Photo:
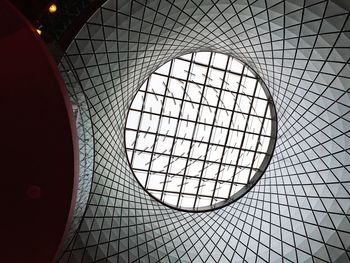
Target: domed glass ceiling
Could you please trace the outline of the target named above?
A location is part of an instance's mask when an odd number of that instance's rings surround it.
[[[276,137],[276,122],[274,106],[269,93],[260,79],[250,68],[233,58],[226,55],[212,52],[196,52],[171,60],[153,73],[136,94],[128,114],[125,133],[125,142],[128,159],[134,173],[139,182],[149,194],[166,205],[177,209],[189,211],[204,211],[220,207],[235,200],[248,191],[263,173],[271,157]]]

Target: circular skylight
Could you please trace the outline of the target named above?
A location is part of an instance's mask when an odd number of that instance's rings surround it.
[[[272,155],[276,136],[276,114],[270,94],[261,80],[250,68],[233,58],[223,54],[208,52],[200,52],[190,54],[171,60],[154,72],[138,91],[129,110],[125,132],[125,146],[130,165],[138,181],[149,194],[159,201],[173,208],[189,211],[205,211],[223,206],[236,200],[248,191],[254,185],[264,172]]]

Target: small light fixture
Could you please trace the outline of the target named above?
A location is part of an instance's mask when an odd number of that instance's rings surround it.
[[[38,28],[36,28],[36,32],[40,35],[42,34],[42,30]]]
[[[55,13],[57,10],[57,5],[54,3],[53,3],[49,6],[48,10],[51,14]]]

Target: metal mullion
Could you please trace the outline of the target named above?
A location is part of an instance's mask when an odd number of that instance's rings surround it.
[[[253,77],[243,73],[244,71],[243,69],[241,74],[236,72],[230,71],[230,70],[226,68],[227,69],[223,69],[213,66],[212,65],[212,69],[213,69],[221,71],[225,71],[229,73],[231,73],[238,76],[248,77],[249,78],[258,80],[259,79],[256,75],[256,77]],[[198,65],[206,67],[207,65],[204,64],[199,62],[194,61],[193,63],[197,65]],[[181,58],[177,58],[180,60],[184,61],[188,61],[188,60]],[[242,64],[241,61],[240,63]]]
[[[231,131],[236,132],[234,131],[242,132],[242,130],[236,129],[230,129],[225,127],[213,125],[214,128],[226,129],[229,131]],[[173,138],[174,136],[166,134],[158,133],[162,136],[166,137]],[[250,131],[246,131],[247,134],[258,135],[260,134],[258,133],[252,132]],[[126,128],[126,130],[133,131],[139,131],[136,129],[130,128]],[[262,137],[270,138],[273,136],[263,135],[262,133]],[[219,144],[211,143],[213,145],[224,146],[223,144]],[[189,141],[192,139],[184,138],[180,138],[187,141]],[[199,124],[208,125],[208,124],[200,122],[197,123]],[[154,132],[148,131],[147,133],[151,134],[155,134]],[[178,120],[187,121],[187,119],[186,119],[180,119]],[[195,123],[195,121],[189,121],[187,122],[194,123]],[[265,118],[267,120],[274,121],[271,119]],[[256,117],[258,117],[254,115],[252,115],[250,116]],[[142,132],[146,133],[147,132],[141,131],[139,132],[143,133]],[[234,148],[236,147],[226,146],[228,147]],[[149,112],[145,112],[143,113],[147,113]],[[197,143],[197,140],[193,140],[196,141]],[[155,115],[158,116],[160,115]],[[236,111],[235,113],[237,113]],[[173,118],[175,118],[174,116]],[[262,118],[261,116],[260,118]]]
[[[225,183],[229,183],[232,181],[222,180],[218,179],[219,182]],[[216,179],[208,178],[204,179],[207,181],[216,181]],[[190,176],[190,178],[196,179],[200,179],[200,177],[196,176]],[[182,176],[177,174],[172,173],[168,173],[168,174],[176,176]],[[136,169],[135,167],[135,170],[144,172],[144,170],[140,169]],[[247,185],[244,183],[236,183],[242,185]],[[159,172],[161,174],[167,174],[164,172]],[[154,190],[150,188],[149,188],[146,190]],[[157,172],[157,171],[150,170],[152,171],[150,172]],[[164,192],[167,192],[165,189]],[[157,191],[161,191],[163,190],[159,190]]]
[[[217,181],[219,177],[219,175],[223,161],[224,155],[230,132],[230,128],[232,124],[233,118],[235,111],[236,106],[238,98],[238,95],[240,90],[243,77],[243,73],[245,68],[247,67],[243,66],[242,70],[242,74],[240,78],[239,85],[237,91],[236,99],[234,103],[230,120],[228,128],[228,130],[223,147],[223,154],[221,158],[217,174],[216,178],[216,182],[214,186],[214,189],[210,205],[212,205],[215,193],[215,189],[217,185]]]
[[[229,196],[232,190],[233,184],[237,169],[237,165],[239,164],[240,157],[240,153],[241,153],[245,138],[247,128],[249,124],[249,121],[250,113],[253,107],[253,105],[252,103],[251,106],[249,109],[249,111],[246,124],[243,133],[243,135],[239,151],[237,157],[237,159],[235,169],[233,175],[231,184],[229,192]],[[253,95],[255,95],[257,88],[258,84],[258,80],[255,85],[254,91]],[[247,183],[248,184],[249,180]],[[253,101],[251,102],[253,103]]]
[[[172,116],[168,115],[162,115],[165,117],[172,119],[180,120],[184,120],[192,123],[196,123],[195,122],[194,120],[185,119]],[[159,113],[155,113],[146,111],[142,111],[145,113],[152,114],[156,116],[163,116]],[[166,98],[175,99],[180,101],[180,104],[182,100],[174,98],[176,97],[167,96],[163,96]],[[250,114],[250,116],[262,118],[264,117],[254,114]],[[217,125],[216,126],[214,121],[213,127],[226,128],[228,127],[226,127]],[[196,104],[200,104],[197,102],[195,102],[187,100],[183,100],[185,102],[193,103]],[[234,111],[237,113],[239,113],[243,115],[248,115],[247,113],[238,111]],[[157,95],[158,96],[162,96],[162,95],[155,93],[147,92],[147,94]],[[132,111],[141,112],[141,110],[131,108],[130,110]],[[216,108],[218,109],[227,111],[227,109],[226,108],[218,107]],[[208,125],[207,123],[199,122],[197,123],[201,124],[205,124]],[[271,118],[267,118],[265,119],[272,120],[272,118]],[[267,102],[269,101],[267,100],[263,100]],[[208,106],[208,107],[212,107],[213,108],[212,106]],[[248,97],[249,95],[245,96]],[[251,100],[250,98],[249,100]],[[233,128],[232,130],[234,130]],[[237,94],[236,95],[237,97]]]
[[[159,133],[159,130],[161,122],[162,113],[164,109],[165,99],[164,97],[167,92],[169,83],[170,76],[173,64],[173,59],[170,63],[169,71],[169,75],[167,78],[164,94],[162,102],[162,105],[159,118],[154,141],[151,154],[150,161],[149,165],[148,166],[146,179],[145,184],[145,188],[148,189],[147,186],[149,180],[151,164],[152,164],[152,160],[157,142],[157,138]],[[137,135],[139,132],[138,130]],[[153,95],[156,96],[158,95]],[[149,92],[148,94],[150,94]],[[148,89],[148,86],[147,87]]]
[[[153,151],[144,150],[140,150],[136,149],[135,152],[143,153],[147,153],[151,154],[152,152]],[[180,156],[172,154],[171,157],[174,157],[178,159],[181,158],[185,158],[184,156]],[[157,153],[155,154],[166,156],[170,156],[170,154],[164,153]],[[239,166],[237,167],[244,168],[250,168],[250,166],[237,165]],[[215,164],[220,164],[220,162],[216,161],[209,161],[210,163]],[[195,158],[188,157],[188,159],[192,161],[193,160],[199,160]],[[234,166],[234,165],[227,163],[222,162],[222,164],[227,165],[229,165]],[[127,148],[125,149],[130,150],[132,150],[133,149]],[[264,154],[263,152],[259,152],[259,153]],[[254,168],[256,170],[260,170],[255,168]],[[143,169],[142,169],[144,171],[148,171]],[[251,152],[254,152],[252,149]],[[191,164],[187,165],[190,166]],[[139,170],[141,170],[140,168]]]
[[[265,122],[266,119],[265,118],[266,115],[268,110],[269,110],[270,106],[269,101],[266,105],[265,112],[264,111],[264,116],[259,133],[258,138],[258,142],[255,148],[254,153],[250,170],[248,178],[248,181],[250,181],[251,177],[252,171],[254,164],[257,152],[259,146],[260,140],[261,135],[264,128],[263,126]],[[253,106],[253,100],[252,102],[252,108]]]
[[[228,92],[236,94],[237,95],[239,94],[238,91],[234,91],[226,89],[224,89],[222,90]],[[155,72],[153,74],[163,77],[167,77],[167,75],[161,74],[163,73]],[[189,83],[199,85],[203,85],[203,84],[196,82],[192,80],[188,80]],[[175,76],[171,76],[171,78],[178,80],[183,82],[184,80]],[[220,88],[207,84],[207,86],[217,90],[220,90]],[[260,97],[258,97],[259,99],[267,101],[267,99]],[[251,95],[246,94],[247,97],[253,97],[255,96]],[[259,78],[250,78],[259,81]],[[240,76],[247,77],[249,78],[249,76],[240,75]],[[198,104],[200,104],[197,102],[192,102]]]
[[[186,90],[190,74],[194,54],[191,54],[191,58],[189,66],[189,71],[187,75],[186,81],[185,83],[183,96],[180,104],[180,108],[178,116],[175,130],[173,138],[173,143],[171,147],[169,159],[165,175],[165,178],[163,186],[160,200],[162,200],[164,191],[165,191],[165,186],[170,165],[171,161],[171,157],[172,158],[176,140],[179,137],[176,137],[177,132],[179,128],[180,119],[183,105],[184,103],[184,99],[186,95]],[[172,66],[170,69],[170,73],[172,68]],[[170,75],[172,74],[169,74],[169,78],[170,80]],[[179,201],[179,196],[178,199]]]
[[[146,102],[147,91],[148,89],[149,83],[149,79],[147,79],[147,81],[145,91],[144,100],[142,105],[141,108],[140,116],[138,125],[137,129],[134,143],[133,148],[132,154],[130,162],[131,165],[133,165],[134,155],[134,153],[138,137],[139,137],[140,130],[142,119],[143,110],[145,106]]]
[[[197,201],[200,187],[202,178],[203,176],[205,163],[207,159],[210,143],[214,128],[214,124],[216,119],[217,114],[219,105],[221,100],[222,90],[224,86],[225,82],[226,72],[227,74],[227,70],[229,63],[230,59],[227,55],[227,60],[225,68],[222,82],[221,86],[217,103],[214,115],[213,122],[208,140],[207,146],[206,153],[204,157],[203,164],[201,171],[201,173],[199,179],[196,195],[193,207],[194,209]],[[215,187],[214,190],[215,192]]]
[[[208,143],[211,147],[218,146],[225,146],[221,144],[211,143],[213,142],[209,143]],[[174,139],[175,137],[175,136],[159,134],[161,136],[168,137],[166,138]],[[239,149],[239,147],[231,146],[226,146],[226,149]],[[186,141],[191,141],[191,139],[185,138],[177,138]],[[156,135],[156,133],[148,131],[147,134]],[[269,155],[268,153],[257,151],[257,153],[261,154],[265,154]],[[250,152],[254,152],[256,151],[249,149],[244,150]],[[148,151],[136,149],[133,151],[141,151],[148,152]],[[259,134],[245,132],[248,134],[257,135]],[[268,136],[263,136],[262,134],[263,137],[272,139],[272,137]],[[126,129],[129,130],[137,132],[136,131],[138,130],[134,129]],[[198,140],[197,140],[193,140],[193,142],[203,142]],[[127,150],[133,150],[133,148],[130,148],[126,147]],[[155,152],[158,154],[163,154],[163,153]],[[164,155],[168,155],[166,154],[164,152]]]
[[[169,190],[170,191],[164,191],[156,189],[148,189],[148,190],[156,192],[164,192],[169,193],[178,194],[178,192]],[[189,193],[185,195],[195,196],[196,194],[193,193]],[[203,197],[207,197],[209,198],[212,196],[207,195],[203,195]],[[225,198],[223,198],[219,197],[219,199],[225,200]]]
[[[193,144],[193,142],[196,130],[197,123],[200,115],[200,110],[202,106],[202,102],[204,97],[204,93],[207,80],[208,80],[208,76],[212,59],[213,53],[210,53],[210,59],[209,57],[208,67],[203,85],[203,89],[201,95],[200,102],[196,119],[191,140],[189,149],[188,153],[188,157],[190,157],[191,152]],[[179,197],[178,199],[177,206],[179,206],[179,203],[181,194],[183,187],[184,181],[186,176],[186,172],[188,164],[189,158],[187,158],[185,167],[184,174],[181,185],[179,193]]]

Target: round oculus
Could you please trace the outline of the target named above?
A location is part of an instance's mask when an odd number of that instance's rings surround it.
[[[223,54],[211,52],[197,52],[178,57],[166,63],[153,73],[139,89],[129,109],[125,130],[125,148],[130,166],[137,180],[152,197],[168,206],[179,210],[196,212],[207,211],[222,207],[233,202],[248,192],[261,177],[268,165],[274,149],[277,130],[275,108],[269,91],[259,76],[249,67],[233,57]]]

